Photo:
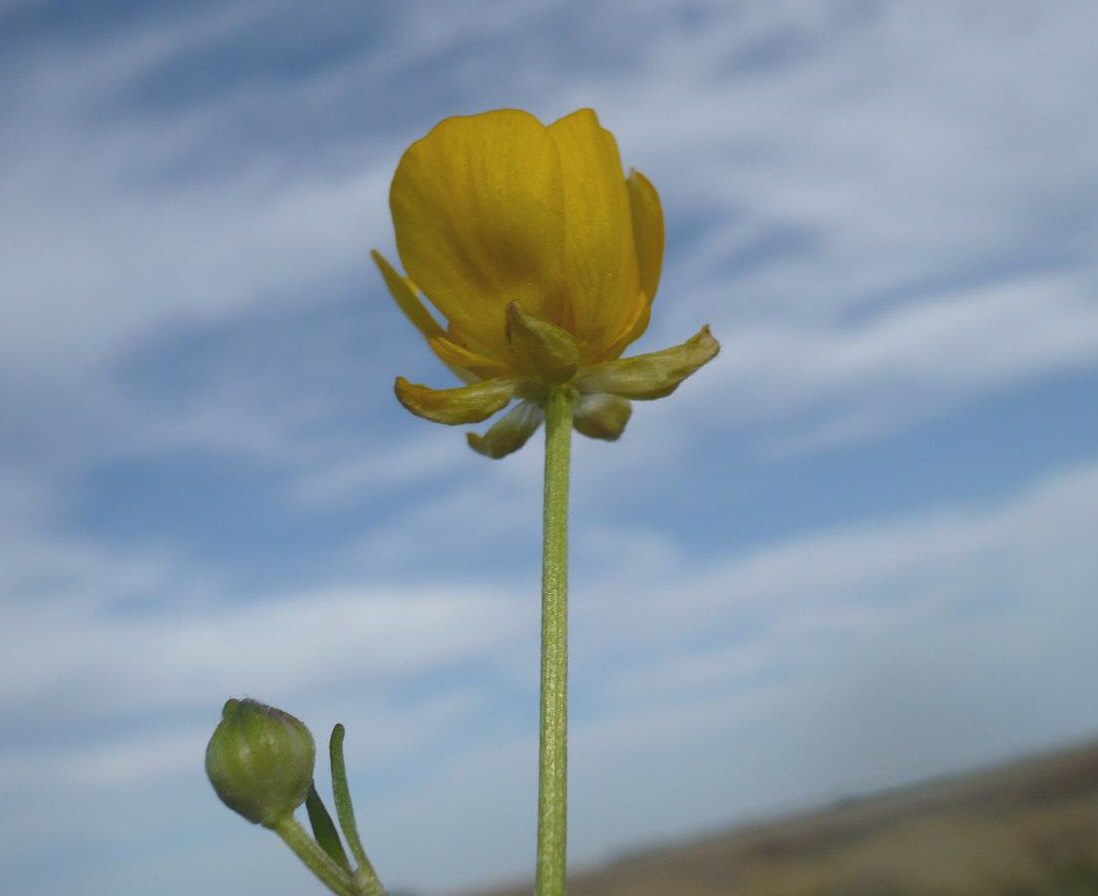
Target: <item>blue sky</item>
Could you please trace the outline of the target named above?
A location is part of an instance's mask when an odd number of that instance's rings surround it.
[[[709,322],[724,351],[668,400],[639,405],[621,443],[576,442],[574,458],[571,855],[578,866],[648,842],[1094,736],[1098,573],[1098,123],[1093,2],[527,1],[76,3],[0,0],[0,703],[0,868],[10,892],[33,894],[305,893],[310,879],[275,838],[222,809],[204,779],[201,755],[227,696],[252,695],[296,713],[323,739],[337,720],[348,726],[347,756],[367,847],[387,884],[434,895],[530,872],[535,784],[540,444],[495,463],[468,450],[461,432],[410,417],[390,393],[395,375],[442,387],[451,382],[386,296],[367,251],[393,252],[387,186],[402,149],[445,116],[516,105],[548,121],[588,104],[617,136],[623,157],[660,189],[668,222],[667,258],[651,327],[636,351],[676,344]]]

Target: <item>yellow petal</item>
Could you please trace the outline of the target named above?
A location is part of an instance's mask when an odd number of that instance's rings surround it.
[[[665,238],[662,208],[657,191],[644,175],[633,169],[626,181],[629,195],[635,247],[638,265],[640,287],[650,305],[656,294],[661,274]]]
[[[603,363],[581,371],[573,384],[582,393],[605,393],[629,399],[657,399],[670,394],[687,377],[713,358],[719,352],[719,344],[706,326],[697,334],[681,345],[656,352]]]
[[[517,383],[514,379],[500,378],[453,389],[437,390],[418,384],[411,383],[399,376],[395,383],[395,392],[400,402],[412,413],[435,422],[454,425],[480,422],[505,407],[515,395]]]
[[[559,307],[564,238],[564,202],[556,147],[546,128],[530,114],[515,110],[501,110],[474,116],[446,119],[404,153],[394,177],[389,198],[400,257],[409,276],[456,329],[475,337],[478,344],[499,357],[507,357],[504,310],[512,300],[543,319],[547,309]]]
[[[472,433],[467,434],[468,443],[475,451],[491,458],[498,459],[520,449],[539,427],[544,418],[544,412],[535,402],[527,400],[521,402],[506,414],[482,436]]]
[[[562,309],[560,318],[546,317],[575,333],[583,364],[605,359],[604,349],[636,315],[639,286],[630,201],[614,136],[600,126],[594,111],[584,108],[552,124],[548,129],[559,153],[567,225],[565,235],[565,274],[571,307]]]
[[[617,359],[625,348],[644,333],[649,323],[652,301],[659,284],[664,248],[664,221],[659,196],[653,185],[638,171],[632,169],[626,181],[629,195],[634,239],[637,257],[640,286],[642,293],[638,300],[635,314],[620,332],[614,334],[604,354],[598,361]]]
[[[608,344],[599,361],[613,360],[619,357],[626,347],[642,335],[647,328],[650,319],[651,303],[643,294],[637,304],[634,317],[629,321],[621,332]]]
[[[473,383],[505,375],[508,370],[507,365],[458,344],[446,335],[441,335],[430,340],[429,345],[439,359],[466,383]]]
[[[442,327],[431,315],[420,300],[414,287],[394,269],[390,263],[374,249],[370,254],[382,275],[385,283],[396,303],[406,316],[419,330],[425,338],[429,340],[443,333]]]
[[[559,385],[571,379],[578,367],[579,354],[575,339],[566,330],[526,313],[515,303],[510,303],[507,312],[507,333],[512,353],[520,370],[539,383],[549,385]]]
[[[613,441],[620,437],[631,415],[631,405],[628,400],[607,394],[587,394],[579,397],[574,410],[574,428],[585,436],[609,441]]]

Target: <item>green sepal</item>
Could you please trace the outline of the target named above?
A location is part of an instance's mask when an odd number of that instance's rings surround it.
[[[524,400],[509,411],[482,436],[475,433],[467,433],[467,439],[471,448],[481,454],[494,459],[500,459],[520,449],[540,426],[544,418],[544,411],[534,401]]]
[[[574,337],[564,329],[525,312],[514,301],[507,306],[506,336],[513,355],[521,370],[538,383],[553,386],[565,383],[575,375],[579,364],[579,350]]]
[[[576,430],[587,437],[609,441],[615,441],[621,436],[631,416],[632,408],[629,400],[612,395],[600,393],[581,395],[575,406],[573,422]]]
[[[672,393],[684,379],[717,355],[720,347],[707,326],[683,344],[659,351],[601,363],[580,371],[573,384],[581,394],[602,393],[614,395],[627,399],[651,400],[664,397]]]
[[[394,387],[397,398],[407,409],[416,415],[432,421],[451,425],[476,423],[488,418],[506,406],[514,397],[518,384],[516,380],[509,378],[498,378],[458,388],[438,390],[419,384],[414,384],[399,376]]]

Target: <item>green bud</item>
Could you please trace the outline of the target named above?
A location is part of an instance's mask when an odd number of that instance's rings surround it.
[[[206,773],[218,796],[227,806],[253,823],[270,827],[293,811],[305,801],[312,781],[315,762],[315,745],[312,735],[303,723],[287,713],[250,699],[230,699],[224,705],[222,719],[211,738],[206,751]]]

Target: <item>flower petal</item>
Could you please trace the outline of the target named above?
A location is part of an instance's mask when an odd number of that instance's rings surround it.
[[[446,119],[404,153],[394,177],[389,197],[399,254],[406,272],[457,331],[476,337],[478,346],[506,359],[505,306],[514,300],[539,317],[560,304],[564,238],[564,203],[557,149],[546,128],[530,114],[516,110],[501,110],[480,115]]]
[[[683,344],[660,351],[602,363],[581,371],[573,384],[582,393],[606,393],[624,398],[645,400],[661,398],[672,393],[682,381],[714,357],[719,352],[719,344],[706,326],[697,334]]]
[[[603,354],[603,360],[607,361],[617,359],[626,347],[642,335],[647,328],[650,321],[651,303],[646,296],[642,295],[638,301],[634,316],[617,336],[609,342]]]
[[[495,459],[499,459],[521,448],[539,427],[544,419],[544,410],[533,401],[524,400],[506,414],[482,436],[472,433],[467,434],[468,443],[476,452]]]
[[[465,382],[469,384],[505,375],[508,370],[508,365],[478,353],[456,343],[446,334],[429,340],[429,345],[439,359]]]
[[[632,408],[628,400],[603,393],[581,395],[574,408],[574,427],[580,433],[591,438],[613,441],[620,437],[631,415]]]
[[[570,380],[578,368],[579,354],[575,339],[565,330],[525,312],[515,303],[511,303],[507,310],[507,335],[511,350],[520,370],[541,384],[558,385]]]
[[[626,183],[628,190],[639,275],[639,286],[650,304],[655,297],[661,275],[665,235],[662,209],[658,193],[648,179],[640,172],[632,169]]]
[[[610,360],[618,358],[624,349],[644,333],[649,323],[652,302],[659,284],[664,248],[664,221],[658,193],[649,181],[639,171],[631,170],[630,175],[626,180],[629,196],[640,283],[642,293],[637,302],[636,312],[621,331],[613,335],[602,360]]]
[[[452,389],[438,390],[410,382],[399,376],[395,383],[395,390],[398,400],[412,413],[435,422],[454,425],[480,422],[503,408],[514,398],[518,383],[515,379],[500,378]]]
[[[592,109],[582,109],[553,123],[548,129],[559,154],[564,195],[565,233],[565,273],[570,303],[557,317],[545,317],[575,333],[583,364],[606,360],[605,347],[635,316],[640,293],[630,200],[614,135],[602,128]]]
[[[425,338],[429,340],[443,333],[443,329],[421,302],[415,289],[407,279],[401,276],[379,252],[372,250],[371,255],[380,272],[391,295],[398,306]]]

